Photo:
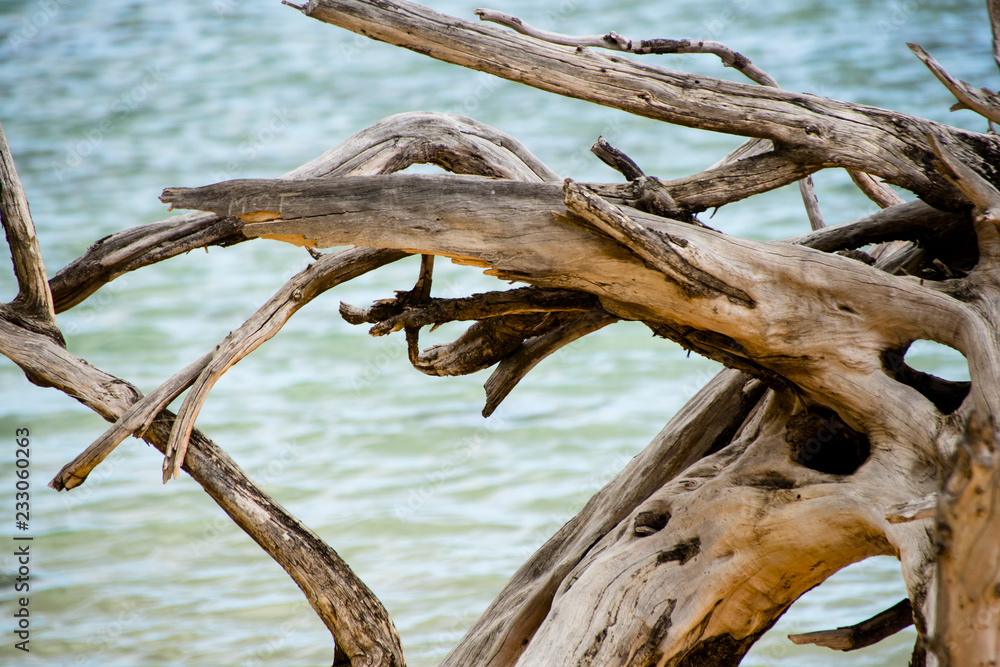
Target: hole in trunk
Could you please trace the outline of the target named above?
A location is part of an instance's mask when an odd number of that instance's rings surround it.
[[[821,406],[813,406],[789,419],[786,428],[786,440],[790,448],[790,456],[793,461],[808,468],[832,475],[849,475],[854,473],[870,456],[870,443],[866,435],[853,430],[843,421],[835,411]]]
[[[968,363],[965,357],[957,350],[928,340],[916,340],[905,350],[888,350],[883,353],[883,366],[896,380],[916,390],[928,399],[944,414],[951,414],[960,406],[969,392],[971,386]]]
[[[639,537],[643,537],[654,534],[664,528],[667,524],[671,516],[668,512],[643,511],[636,515],[633,530],[634,534]]]

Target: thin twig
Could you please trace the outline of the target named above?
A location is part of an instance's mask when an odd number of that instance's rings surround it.
[[[928,68],[943,85],[955,96],[959,103],[952,107],[953,111],[959,109],[970,109],[983,116],[994,123],[1000,123],[1000,96],[985,88],[978,89],[965,82],[952,77],[927,51],[917,44],[907,43],[908,47]]]
[[[483,417],[489,417],[526,374],[547,357],[563,347],[618,320],[619,319],[602,310],[583,314],[548,332],[527,340],[511,354],[501,361],[484,385],[486,393],[486,402],[482,412]]]
[[[789,635],[789,639],[796,645],[811,644],[842,651],[852,651],[872,645],[906,628],[913,624],[913,611],[910,599],[904,599],[893,607],[853,626],[843,627],[831,630]]]
[[[482,20],[506,26],[520,33],[546,42],[568,46],[601,48],[640,55],[659,54],[693,54],[704,53],[717,55],[724,65],[736,69],[753,81],[761,85],[778,87],[775,80],[755,65],[745,56],[718,42],[709,40],[667,39],[633,40],[612,31],[604,35],[571,36],[538,29],[511,15],[490,9],[476,9],[474,13]]]
[[[869,199],[878,204],[880,208],[886,208],[905,203],[905,200],[885,184],[878,181],[871,175],[853,170],[847,170],[852,180],[855,184]]]
[[[812,177],[806,177],[798,182],[801,197],[805,206],[811,229],[814,231],[824,228],[825,226],[819,206],[818,198],[815,192]]]

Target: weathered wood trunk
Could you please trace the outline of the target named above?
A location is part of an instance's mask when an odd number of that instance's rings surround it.
[[[315,0],[300,9],[309,16],[456,64],[663,121],[746,136],[749,144],[705,172],[669,182],[653,178],[606,142],[596,151],[630,180],[615,185],[562,180],[513,138],[457,115],[405,114],[385,120],[278,180],[235,180],[196,188],[167,188],[161,200],[200,212],[112,235],[47,283],[40,252],[5,143],[2,212],[21,292],[0,310],[0,349],[36,383],[51,385],[84,402],[116,424],[52,480],[56,489],[73,489],[129,434],[143,437],[165,452],[164,481],[186,469],[295,580],[336,638],[335,664],[403,665],[402,646],[385,609],[336,554],[268,498],[194,426],[216,379],[273,335],[302,305],[339,283],[415,252],[425,257],[416,286],[365,308],[342,306],[346,320],[371,324],[374,336],[404,330],[412,364],[422,372],[447,376],[497,366],[487,385],[487,415],[535,364],[562,345],[619,320],[643,321],[654,333],[729,366],[700,392],[628,466],[524,564],[442,664],[451,666],[734,665],[799,596],[848,564],[876,555],[894,555],[900,561],[909,599],[863,625],[795,637],[844,650],[869,644],[913,622],[918,630],[915,664],[984,665],[1000,661],[1000,316],[1000,139],[889,111],[783,91],[744,57],[714,43],[665,40],[635,43],[619,35],[581,39],[544,32],[493,11],[481,14],[526,35],[454,19],[406,2]],[[203,246],[261,238],[313,247],[364,246],[319,258],[215,348],[147,396],[65,352],[54,318],[124,272]],[[885,210],[841,227],[825,229],[815,209],[809,216],[815,231],[800,238],[762,242],[729,237],[696,221],[696,213],[796,181],[829,167],[842,167]],[[764,86],[743,85],[651,67],[594,50],[595,46],[630,52],[714,52]],[[528,287],[458,299],[431,298],[432,256],[442,256]],[[931,340],[958,350],[968,359],[971,382],[950,382],[915,371],[903,359],[916,340]],[[420,328],[457,320],[474,322],[456,342],[420,351]],[[965,103],[995,114],[995,98],[952,81],[926,53],[917,52]],[[455,175],[392,174],[416,162],[436,163]],[[923,201],[904,202],[877,179],[905,188]],[[191,387],[176,418],[164,407]]]

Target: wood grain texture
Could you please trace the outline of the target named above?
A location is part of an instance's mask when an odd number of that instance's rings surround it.
[[[901,113],[768,87],[741,84],[656,67],[620,56],[548,43],[490,26],[451,17],[411,2],[379,0],[311,0],[303,12],[313,18],[442,60],[552,92],[674,124],[730,134],[768,139],[780,146],[794,147],[807,153],[811,163],[824,167],[836,166],[863,171],[917,193],[926,200],[946,208],[960,208],[967,203],[947,182],[923,167],[934,157],[924,138],[928,132],[941,137],[957,155],[993,183],[1000,184],[1000,169],[993,159],[1000,145],[999,138],[962,131]]]

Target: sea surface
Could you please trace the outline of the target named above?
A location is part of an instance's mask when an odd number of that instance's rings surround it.
[[[616,324],[543,361],[487,421],[480,416],[487,373],[461,378],[430,378],[410,369],[399,337],[375,339],[338,317],[339,300],[363,306],[412,285],[418,266],[410,259],[343,286],[308,305],[273,339],[230,371],[215,387],[197,423],[265,489],[337,550],[390,609],[413,667],[437,664],[525,559],[646,444],[719,367],[652,336],[641,324]],[[549,94],[427,59],[307,18],[276,1],[152,2],[42,0],[0,3],[0,116],[28,197],[50,276],[107,234],[169,216],[157,197],[163,188],[283,174],[385,116],[414,109],[469,114],[517,137],[560,174],[581,180],[620,181],[587,150],[602,135],[651,173],[669,179],[702,170],[741,142],[737,138],[674,127]],[[159,453],[130,438],[77,491],[57,494],[44,484],[108,425],[68,396],[31,385],[13,364],[0,359],[0,574],[0,664],[106,666],[329,665],[332,640],[293,582],[187,476],[161,486]],[[565,0],[549,3],[510,0],[495,7],[547,29],[574,34],[621,33],[629,36],[716,39],[747,55],[786,88],[890,108],[983,132],[987,123],[968,111],[948,112],[954,100],[905,46],[919,42],[956,76],[979,86],[998,88],[984,3],[971,0],[801,2],[797,0]],[[147,391],[210,349],[311,260],[300,248],[262,241],[190,254],[126,275],[58,319],[72,352]],[[803,597],[748,655],[743,665],[906,665],[914,636],[912,629],[852,655],[791,645],[785,635],[858,623],[905,596],[897,562],[884,557],[851,566]],[[31,431],[30,653],[13,650],[14,432],[21,427]],[[797,235],[809,227],[793,186],[721,209],[710,222],[729,234],[765,240]],[[845,222],[875,210],[839,171],[816,177],[820,202],[829,225]],[[475,269],[439,264],[435,295],[457,296],[498,286]],[[926,344],[908,355],[912,364],[950,378],[968,377],[963,358]],[[710,56],[648,57],[661,66],[739,80]],[[473,0],[430,0],[433,8],[472,20]],[[17,292],[9,270],[0,271],[0,300]],[[458,330],[447,326],[425,340],[439,343]]]

